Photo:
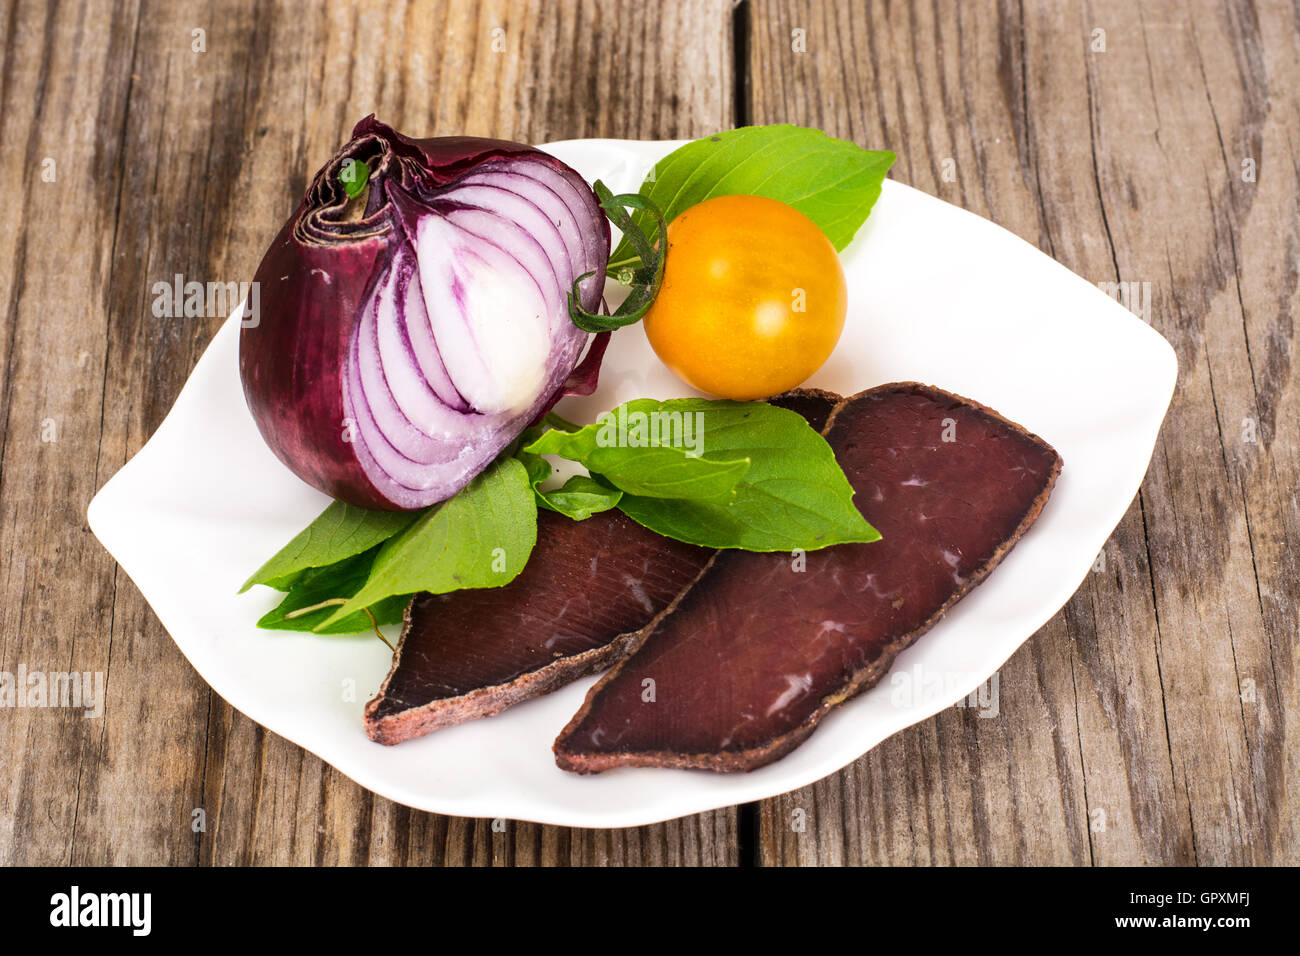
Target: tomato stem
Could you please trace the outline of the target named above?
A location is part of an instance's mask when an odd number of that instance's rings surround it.
[[[662,283],[666,249],[663,238],[667,234],[663,214],[651,200],[637,193],[615,195],[599,180],[592,186],[609,220],[620,229],[637,254],[642,265],[637,268],[623,267],[618,270],[617,280],[631,288],[629,296],[612,314],[604,315],[590,312],[581,305],[579,287],[581,282],[596,273],[590,271],[577,279],[568,297],[570,315],[575,325],[587,332],[602,332],[624,327],[640,320],[652,305]],[[628,213],[628,208],[648,212],[657,226],[657,239],[653,242]]]

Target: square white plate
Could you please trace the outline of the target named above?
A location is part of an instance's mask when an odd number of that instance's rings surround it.
[[[849,285],[849,311],[844,335],[830,361],[809,384],[847,394],[893,380],[920,380],[985,403],[1053,444],[1064,459],[1063,475],[1039,520],[992,576],[897,660],[892,676],[832,713],[806,743],[780,761],[748,774],[720,775],[699,771],[626,769],[586,778],[560,771],[553,763],[550,743],[583,701],[592,677],[508,711],[390,748],[371,742],[362,730],[362,710],[388,671],[391,654],[373,635],[323,637],[257,629],[254,622],[280,598],[265,587],[237,596],[241,582],[324,508],[329,500],[291,474],[266,448],[243,402],[237,363],[239,324],[234,316],[218,332],[156,434],[95,497],[87,514],[93,531],[136,583],[185,656],[222,697],[257,722],[320,756],[356,782],[394,801],[437,813],[592,827],[634,826],[777,795],[832,774],[896,732],[954,704],[978,687],[1070,598],[1139,488],[1176,382],[1176,356],[1165,339],[1098,289],[1014,235],[986,220],[896,182],[888,182],[869,220],[842,257]],[[596,396],[562,402],[559,412],[581,422],[627,399],[691,394],[654,356],[638,325],[614,334]],[[615,191],[634,191],[652,164],[680,143],[585,140],[544,146],[590,179],[602,178]]]

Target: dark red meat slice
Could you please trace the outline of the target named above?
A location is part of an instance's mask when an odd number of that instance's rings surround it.
[[[807,554],[805,571],[788,555],[724,551],[675,608],[637,638],[629,655],[597,683],[553,747],[559,767],[586,774],[620,766],[672,766],[727,771],[750,770],[780,758],[802,742],[831,708],[876,683],[899,654],[990,572],[1041,512],[1060,468],[1060,458],[1048,444],[978,404],[923,385],[904,383],[875,388],[845,401],[833,411],[826,435],[856,492],[855,502],[884,538],[872,544],[843,545]]]
[[[412,600],[392,667],[377,696],[367,704],[364,721],[368,736],[381,743],[396,744],[443,727],[494,714],[610,665],[697,577],[716,552],[659,536],[614,510],[577,522],[548,511],[539,512],[538,541],[524,571],[502,588],[465,590],[443,595],[420,594]],[[810,417],[820,429],[840,396],[810,390],[790,393],[771,401]]]
[[[413,599],[392,669],[377,697],[366,706],[365,725],[370,738],[391,745],[466,720],[495,714],[514,704],[547,692],[606,666],[624,650],[628,639],[657,615],[696,578],[715,552],[661,537],[614,510],[578,521],[544,510],[539,513],[538,542],[522,574],[502,588],[465,590],[443,595],[421,594]]]
[[[769,399],[768,403],[796,412],[806,419],[812,428],[820,433],[824,431],[833,410],[844,399],[836,393],[819,389],[806,389],[800,388]]]

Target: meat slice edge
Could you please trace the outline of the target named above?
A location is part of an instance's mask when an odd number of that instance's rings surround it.
[[[537,543],[522,573],[502,588],[464,590],[442,595],[419,594],[409,604],[392,666],[376,697],[364,709],[365,732],[376,742],[392,745],[467,721],[492,715],[603,669],[622,656],[643,630],[669,612],[717,552],[657,535],[617,511],[602,512],[579,523],[549,511],[540,511]],[[801,413],[819,431],[841,398],[833,393],[805,388],[771,399],[772,403]]]
[[[1043,510],[1062,463],[1049,444],[978,403],[918,383],[897,383],[862,392],[837,405],[825,433],[856,492],[855,502],[884,538],[872,544],[840,546],[806,554],[801,572],[797,556],[722,552],[675,608],[628,645],[628,654],[596,684],[553,746],[559,767],[587,774],[622,766],[661,766],[728,771],[752,770],[783,757],[807,738],[830,709],[878,682],[897,656],[992,571]]]

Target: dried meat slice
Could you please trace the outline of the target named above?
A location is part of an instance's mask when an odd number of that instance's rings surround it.
[[[550,511],[540,511],[537,543],[523,572],[502,588],[464,590],[441,595],[419,594],[411,602],[392,667],[377,696],[366,705],[364,720],[368,736],[381,743],[394,744],[472,719],[489,716],[611,665],[646,626],[652,624],[696,579],[716,552],[657,535],[617,511],[607,511],[576,522]],[[770,400],[804,415],[819,431],[841,396],[814,390],[800,390]]]
[[[539,512],[537,544],[524,570],[506,587],[417,595],[407,609],[404,630],[388,677],[365,711],[365,727],[371,739],[392,745],[439,728],[498,713],[513,704],[548,692],[608,665],[622,653],[629,639],[664,609],[699,575],[714,551],[660,537],[617,511],[607,511],[577,522],[548,510]]]
[[[855,502],[884,538],[871,544],[842,545],[801,556],[724,551],[679,602],[633,643],[629,654],[591,689],[585,703],[554,744],[558,766],[586,774],[621,766],[664,766],[729,771],[753,770],[781,757],[803,742],[830,709],[879,681],[898,653],[930,628],[950,607],[986,577],[1039,515],[1060,470],[1061,459],[1047,443],[979,404],[915,382],[874,388],[844,401],[833,411],[825,434],[856,493]]]

